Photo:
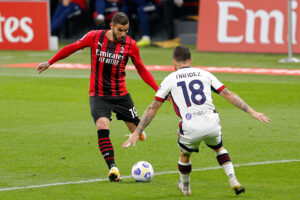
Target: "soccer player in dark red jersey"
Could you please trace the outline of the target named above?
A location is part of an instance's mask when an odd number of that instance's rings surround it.
[[[156,91],[158,90],[158,86],[150,72],[144,66],[140,57],[138,48],[135,41],[127,35],[129,27],[129,21],[127,15],[121,12],[117,12],[113,17],[110,25],[111,29],[107,30],[94,30],[87,33],[84,37],[72,44],[66,46],[57,53],[47,62],[42,63],[36,68],[40,74],[52,64],[70,55],[80,49],[87,47],[91,47],[91,60],[90,89],[89,89],[91,113],[98,131],[98,140],[99,148],[110,170],[108,176],[111,181],[120,181],[120,173],[116,166],[114,159],[114,150],[109,137],[109,126],[111,119],[111,113],[115,112],[118,120],[123,120],[131,133],[135,130],[140,120],[139,119],[133,102],[126,88],[125,81],[125,68],[129,57],[130,57],[139,74],[144,81]],[[147,135],[143,134],[139,140],[145,140]]]

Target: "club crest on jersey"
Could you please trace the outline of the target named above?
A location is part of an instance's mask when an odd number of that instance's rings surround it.
[[[124,46],[121,46],[120,54],[121,52],[121,54],[124,53]]]
[[[186,117],[187,120],[190,120],[192,118],[192,114],[191,113],[187,113],[185,117]]]

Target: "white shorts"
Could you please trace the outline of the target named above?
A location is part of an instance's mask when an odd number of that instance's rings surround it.
[[[209,148],[217,149],[222,147],[222,135],[220,121],[218,113],[207,113],[207,114],[194,118],[190,120],[184,120],[179,123],[178,140],[178,146],[186,153],[197,152],[199,151],[198,147],[203,140]]]

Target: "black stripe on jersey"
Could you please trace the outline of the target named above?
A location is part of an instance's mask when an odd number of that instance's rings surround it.
[[[107,57],[106,57],[104,62],[103,69],[102,77],[103,85],[103,94],[104,96],[108,95],[110,96],[112,95],[111,80],[112,68],[113,64],[107,64],[105,63],[109,60],[106,60],[111,58]],[[115,52],[117,44],[116,42],[111,42],[113,41],[108,40],[108,43],[106,49],[105,48],[106,53],[111,52],[109,53],[115,54]]]
[[[99,89],[98,87],[99,83],[98,85],[99,81],[99,61],[100,53],[97,56],[95,73],[95,95],[98,96],[99,94]],[[99,44],[103,44],[104,37],[105,35],[105,31],[102,31],[100,37],[99,36],[98,46],[99,52],[101,52],[102,48],[102,45]]]

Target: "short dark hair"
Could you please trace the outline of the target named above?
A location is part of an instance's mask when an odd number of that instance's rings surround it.
[[[128,17],[125,13],[121,12],[116,12],[113,16],[111,21],[112,21],[113,24],[118,24],[125,25],[129,23],[129,21]]]
[[[173,54],[173,58],[175,61],[182,62],[187,61],[191,59],[191,54],[189,48],[182,46],[178,46],[174,49]]]

